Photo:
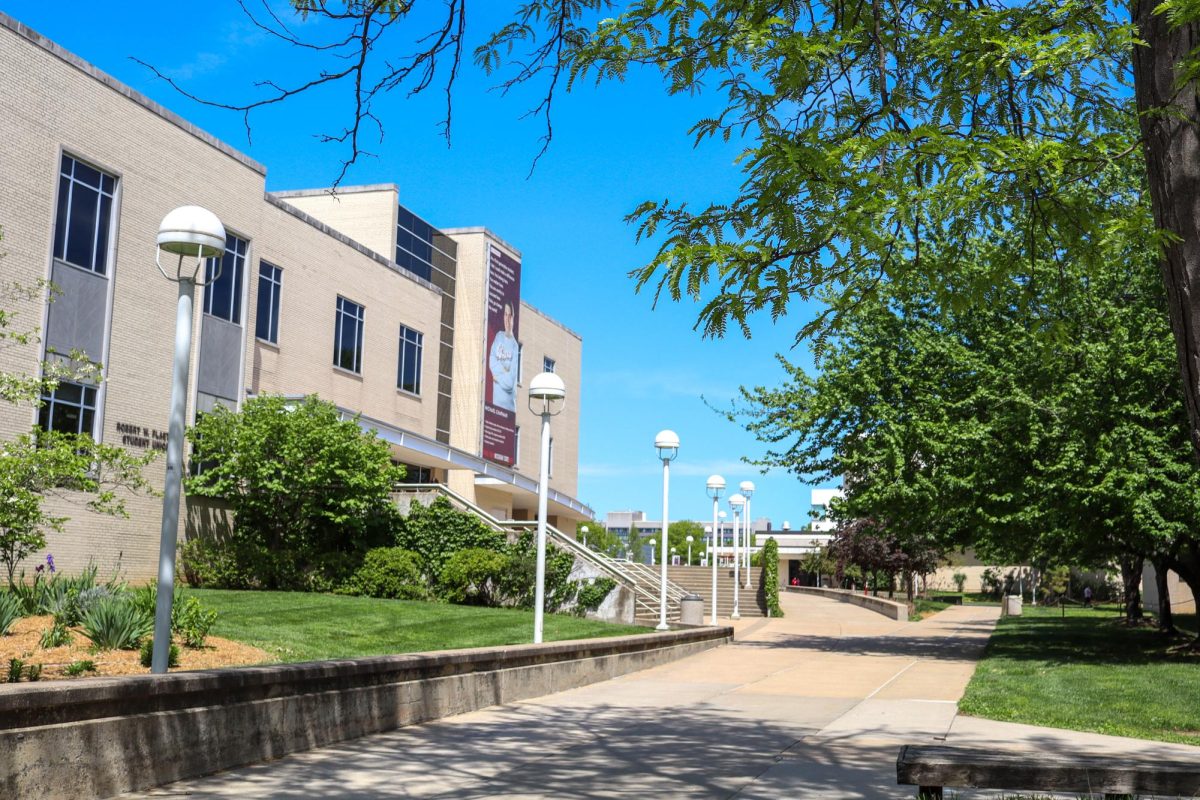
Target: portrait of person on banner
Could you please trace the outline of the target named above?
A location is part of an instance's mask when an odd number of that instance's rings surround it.
[[[514,334],[514,310],[511,302],[505,301],[503,308],[504,327],[495,334],[489,351],[488,366],[492,379],[492,404],[509,411],[515,412],[515,390],[519,365],[519,345]]]

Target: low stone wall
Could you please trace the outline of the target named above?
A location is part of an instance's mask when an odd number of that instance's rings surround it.
[[[827,588],[787,586],[788,591],[822,596],[860,606],[888,617],[900,621],[907,621],[909,617],[909,612],[907,604],[850,591]]]
[[[294,664],[0,686],[0,798],[84,799],[107,797],[438,718],[582,686],[678,659],[732,641],[731,628],[707,628],[623,637]]]

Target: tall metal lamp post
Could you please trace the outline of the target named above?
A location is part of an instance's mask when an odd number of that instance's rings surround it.
[[[650,566],[655,566],[655,550],[657,543],[654,539],[648,539],[647,543],[650,549]]]
[[[753,539],[751,509],[751,498],[755,491],[755,484],[747,479],[739,484],[739,490],[745,498],[745,507],[744,526],[746,534],[745,543],[745,586],[748,590],[751,586],[751,551]]]
[[[678,436],[672,430],[662,430],[655,436],[655,446],[663,466],[663,510],[660,557],[661,565],[660,620],[655,629],[661,631],[670,629],[667,623],[667,569],[668,535],[669,463],[677,457],[680,441]]]
[[[692,557],[692,544],[694,541],[694,536],[690,534],[686,536],[686,542],[688,546],[687,565],[691,567]]]
[[[717,626],[717,603],[718,571],[717,542],[720,535],[719,518],[719,499],[725,488],[726,484],[725,479],[719,475],[712,475],[707,480],[706,487],[707,493],[713,502],[712,550],[710,555],[712,570],[711,620],[713,626]]]
[[[535,603],[533,643],[541,643],[543,639],[544,611],[546,534],[550,447],[550,418],[562,411],[565,404],[565,385],[560,377],[554,373],[544,372],[537,375],[530,381],[528,405],[531,411],[541,416],[540,467],[539,473]]]
[[[740,494],[735,494],[729,497],[728,502],[733,512],[734,518],[734,557],[733,562],[734,570],[733,583],[734,593],[733,608],[730,619],[741,619],[739,610],[740,600],[739,594],[740,580],[739,572],[740,560],[738,553],[738,541],[741,535],[740,514],[742,508],[745,503],[745,498]]]
[[[583,547],[587,548],[587,536],[589,532],[589,527],[586,525],[582,525],[580,529],[582,536]]]
[[[175,561],[182,471],[182,461],[193,316],[193,300],[195,285],[206,285],[220,277],[220,261],[213,275],[201,281],[199,275],[207,258],[220,258],[224,254],[226,236],[224,227],[215,214],[199,206],[184,206],[173,210],[163,218],[157,236],[156,266],[165,278],[178,284],[176,330],[165,483],[164,487],[157,594],[151,669],[153,673],[167,673],[170,643]],[[161,260],[164,252],[178,257],[173,276],[164,269]]]

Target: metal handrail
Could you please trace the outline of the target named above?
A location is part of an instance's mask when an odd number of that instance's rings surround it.
[[[617,559],[586,547],[574,538],[547,523],[546,528],[548,536],[558,545],[590,562],[635,592],[635,604],[644,609],[657,612],[660,599],[660,576],[644,565]],[[536,529],[537,521],[513,520],[501,520],[444,484],[429,483],[425,484],[400,484],[393,488],[392,495],[419,492],[436,492],[448,497],[499,531],[508,532]],[[686,593],[674,583],[667,581],[668,599],[678,603]],[[654,588],[648,588],[644,583],[650,583]],[[633,570],[626,569],[624,565],[632,566]],[[677,609],[669,614],[675,616]]]

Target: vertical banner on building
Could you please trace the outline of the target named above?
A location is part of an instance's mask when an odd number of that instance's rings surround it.
[[[489,242],[486,299],[486,378],[484,382],[482,441],[482,454],[484,458],[509,466],[514,465],[516,453],[516,408],[520,365],[519,356],[520,263]]]

